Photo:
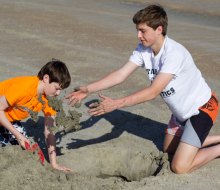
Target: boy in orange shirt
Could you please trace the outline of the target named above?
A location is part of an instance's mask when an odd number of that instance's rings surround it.
[[[0,133],[1,140],[0,144],[4,144],[8,140],[15,141],[20,144],[20,147],[27,148],[25,144],[30,144],[30,141],[28,140],[24,130],[19,121],[28,117],[30,111],[38,112],[42,111],[45,116],[45,128],[44,132],[47,145],[50,162],[53,168],[58,170],[67,171],[71,171],[70,169],[65,167],[58,164],[56,160],[56,142],[54,134],[48,130],[48,127],[55,125],[55,118],[56,112],[48,105],[48,101],[46,96],[58,96],[61,90],[66,88],[70,85],[71,79],[69,72],[65,64],[58,60],[53,59],[41,68],[37,76],[24,76],[12,78],[4,81],[0,82],[0,129],[3,130],[4,128],[11,133],[10,137],[14,137],[16,138],[6,139]]]

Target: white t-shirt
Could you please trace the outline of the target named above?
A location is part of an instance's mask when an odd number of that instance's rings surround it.
[[[196,115],[199,113],[198,108],[206,103],[210,99],[211,95],[211,90],[205,81],[200,72],[196,66],[189,52],[180,44],[171,39],[166,36],[162,47],[159,52],[155,57],[151,48],[145,47],[140,43],[131,56],[129,60],[137,65],[145,68],[150,80],[153,81],[157,74],[162,73],[168,73],[173,74],[173,78],[163,91],[160,94],[172,112],[174,116],[176,116],[179,121],[184,121],[194,115]]]

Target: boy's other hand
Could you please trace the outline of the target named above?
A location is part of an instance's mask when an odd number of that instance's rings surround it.
[[[81,100],[85,99],[89,94],[87,87],[77,87],[73,90],[75,91],[73,91],[66,96],[66,97],[64,98],[69,100],[68,103],[69,105],[73,106],[77,103],[81,103]]]
[[[61,165],[57,164],[52,164],[52,166],[54,169],[66,172],[72,172],[72,170],[71,169]]]
[[[20,146],[24,149],[29,151],[28,146],[27,148],[27,143],[31,148],[31,143],[24,135],[20,134],[17,136],[16,137],[16,138]]]

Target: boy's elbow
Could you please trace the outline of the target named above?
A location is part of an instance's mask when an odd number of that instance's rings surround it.
[[[152,100],[156,99],[157,97],[160,93],[159,93],[156,91],[152,90],[150,98]]]
[[[153,95],[152,93],[152,99],[151,97],[152,100],[156,99],[157,95],[155,92]]]
[[[157,85],[154,83],[152,83],[149,88],[149,92],[151,97],[151,99],[155,99],[156,97],[160,95],[164,88],[165,87],[162,87],[158,85]]]

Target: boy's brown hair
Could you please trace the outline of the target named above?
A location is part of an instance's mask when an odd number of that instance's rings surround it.
[[[163,7],[159,5],[153,5],[155,4],[151,5],[150,5],[143,9],[138,11],[134,16],[133,19],[134,24],[139,25],[137,24],[145,23],[150,27],[154,29],[155,30],[160,26],[164,27],[163,28],[162,35],[165,36],[167,31],[168,22],[168,18],[166,12],[163,8]]]
[[[63,89],[67,88],[70,85],[71,81],[71,77],[67,67],[66,66],[62,61],[55,59],[50,60],[47,64],[42,67],[38,74],[38,78],[41,80],[42,80],[45,74],[49,75],[50,81],[48,82],[55,82],[59,83],[60,87]]]

